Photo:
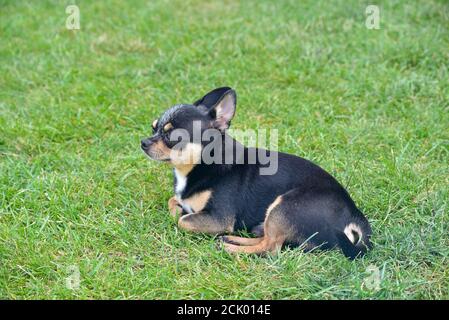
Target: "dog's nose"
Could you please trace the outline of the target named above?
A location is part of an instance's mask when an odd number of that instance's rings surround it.
[[[141,140],[141,148],[144,150],[146,150],[151,146],[152,142],[150,139],[145,139]]]

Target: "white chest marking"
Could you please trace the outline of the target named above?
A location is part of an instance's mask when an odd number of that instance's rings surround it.
[[[183,202],[181,196],[186,186],[187,182],[187,177],[182,174],[177,170],[175,168],[176,183],[175,192],[176,198],[178,202],[183,208],[186,212],[191,213],[193,212],[192,208],[188,205],[184,203]]]
[[[176,180],[176,186],[175,190],[176,196],[180,199],[181,199],[181,195],[185,188],[187,183],[187,177],[178,172],[179,171],[175,169],[174,172],[175,172]]]

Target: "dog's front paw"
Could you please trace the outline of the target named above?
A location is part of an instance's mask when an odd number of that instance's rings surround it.
[[[168,204],[169,211],[171,216],[176,218],[177,217],[182,215],[182,208],[179,203],[174,196],[173,197],[169,199]]]

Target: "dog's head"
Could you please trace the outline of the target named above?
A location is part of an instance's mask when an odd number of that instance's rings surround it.
[[[176,105],[168,109],[160,118],[156,119],[152,122],[153,135],[141,141],[141,147],[146,154],[154,160],[165,161],[172,163],[175,167],[188,166],[192,166],[200,162],[202,151],[205,145],[201,138],[202,135],[205,130],[213,129],[220,132],[224,132],[230,126],[230,122],[235,113],[236,105],[236,94],[234,90],[228,87],[222,87],[213,90],[192,104],[182,104]]]

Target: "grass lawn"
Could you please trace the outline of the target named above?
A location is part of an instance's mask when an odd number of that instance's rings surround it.
[[[76,1],[22,1],[0,0],[0,298],[15,299],[55,298],[172,299],[176,298],[261,299],[449,299],[449,178],[449,2],[441,0],[411,1],[195,1],[77,1],[81,15],[81,30],[66,30],[66,7]],[[232,126],[237,129],[276,127],[279,131],[279,150],[308,158],[332,173],[347,189],[372,224],[374,249],[363,258],[352,262],[336,251],[306,254],[291,249],[271,257],[233,256],[216,249],[214,237],[190,234],[178,229],[168,212],[167,201],[172,195],[172,172],[167,165],[148,161],[140,149],[140,138],[150,135],[151,121],[171,104],[192,102],[213,88],[225,85],[235,88],[238,95],[237,114]],[[380,31],[365,28],[365,9],[368,4],[380,5]],[[67,280],[74,281],[79,270],[79,286],[67,286]]]

